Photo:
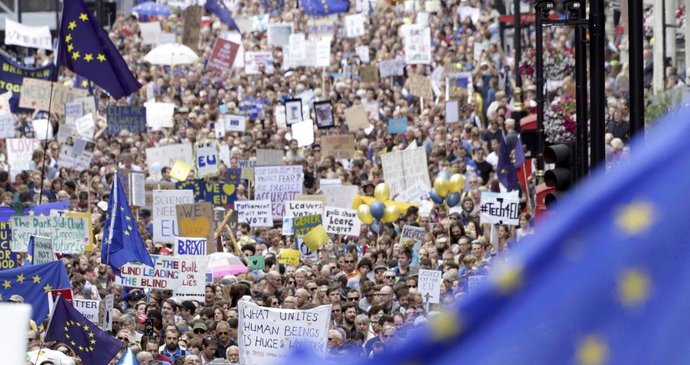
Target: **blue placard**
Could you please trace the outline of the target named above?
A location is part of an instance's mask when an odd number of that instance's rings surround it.
[[[131,133],[137,134],[142,133],[146,133],[146,108],[142,106],[128,105],[122,106],[109,106],[107,109],[107,131],[108,135],[116,135],[123,130],[127,130]]]
[[[406,118],[392,118],[388,120],[388,133],[392,135],[405,133],[407,131],[408,123]]]

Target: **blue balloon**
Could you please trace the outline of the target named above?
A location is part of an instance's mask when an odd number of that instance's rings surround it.
[[[383,227],[378,221],[376,222],[375,222],[369,226],[371,232],[375,234],[381,234],[383,231]]]
[[[438,173],[437,177],[443,177],[447,180],[450,180],[451,176],[447,171],[442,171]]]
[[[432,201],[437,204],[442,204],[444,201],[444,197],[441,196],[433,189],[430,190],[429,195]]]
[[[380,220],[383,217],[385,209],[385,204],[379,201],[375,201],[370,204],[370,210],[372,215],[376,220]]]
[[[456,192],[457,193],[450,193],[447,197],[447,203],[448,207],[453,207],[460,203],[460,193]]]

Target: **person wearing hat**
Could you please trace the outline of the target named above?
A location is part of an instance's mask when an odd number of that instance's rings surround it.
[[[12,294],[8,300],[9,303],[14,303],[23,304],[24,302],[24,298],[20,295],[16,294]],[[34,331],[38,331],[37,326],[35,322],[31,319],[29,321],[29,329]]]
[[[374,184],[369,180],[366,180],[361,182],[361,187],[362,191],[365,196],[373,197],[375,188]]]

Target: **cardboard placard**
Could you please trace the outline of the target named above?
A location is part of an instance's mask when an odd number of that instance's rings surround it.
[[[215,252],[214,228],[213,211],[213,206],[207,202],[190,204],[179,204],[175,206],[178,226],[179,236],[190,237],[207,237],[207,253],[211,253]]]

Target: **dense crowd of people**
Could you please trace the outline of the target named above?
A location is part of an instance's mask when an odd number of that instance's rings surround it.
[[[103,299],[108,293],[115,296],[112,334],[129,346],[142,364],[209,364],[215,359],[239,363],[237,302],[248,295],[259,306],[290,309],[309,309],[326,303],[332,306],[331,328],[328,334],[329,356],[374,356],[395,344],[415,327],[424,324],[444,306],[465,296],[491,269],[492,265],[534,231],[532,215],[526,203],[518,226],[496,225],[495,231],[479,222],[480,192],[499,190],[496,172],[499,134],[515,134],[517,121],[510,117],[519,101],[529,109],[535,106],[536,91],[530,71],[533,55],[527,51],[521,61],[502,51],[503,26],[498,20],[507,5],[501,1],[442,1],[440,11],[428,13],[433,61],[428,65],[405,65],[404,75],[380,79],[378,83],[362,82],[355,66],[362,63],[354,49],[367,46],[371,64],[404,56],[401,26],[418,21],[424,7],[422,2],[352,2],[350,13],[362,11],[366,17],[364,37],[343,37],[343,13],[331,17],[334,21],[330,66],[325,69],[306,67],[282,70],[284,49],[268,45],[265,30],[241,34],[244,51],[272,51],[276,71],[248,76],[241,67],[228,74],[204,67],[216,39],[229,29],[214,16],[202,23],[198,63],[170,68],[148,64],[141,59],[152,47],[143,44],[136,16],[120,13],[108,34],[143,87],[139,92],[116,102],[96,88],[98,112],[94,137],[95,150],[89,167],[79,172],[58,165],[60,144],[52,135],[34,153],[31,170],[9,173],[6,163],[0,173],[2,205],[19,207],[54,201],[70,201],[69,210],[92,213],[96,245],[95,251],[62,257],[77,298]],[[363,224],[360,236],[331,241],[318,251],[318,260],[293,266],[278,263],[277,252],[293,242],[281,234],[281,227],[258,229],[241,224],[236,233],[244,256],[264,255],[266,269],[222,277],[207,285],[203,301],[180,301],[169,291],[147,291],[119,286],[111,269],[99,260],[104,218],[103,202],[107,202],[114,173],[121,169],[145,173],[149,181],[160,181],[150,174],[146,148],[216,139],[213,127],[222,117],[220,110],[242,115],[247,99],[259,106],[259,114],[247,119],[246,132],[226,132],[218,142],[230,146],[230,161],[223,161],[223,167],[237,167],[240,160],[252,160],[259,148],[284,150],[284,163],[304,166],[304,193],[319,194],[319,179],[339,179],[345,185],[359,185],[361,195],[372,196],[375,185],[384,181],[380,155],[414,146],[425,149],[431,178],[443,170],[466,177],[459,211],[449,212],[438,205],[425,217],[414,206],[376,235]],[[274,107],[306,90],[313,90],[316,100],[332,101],[336,128],[315,130],[315,144],[300,148],[288,129],[277,126]],[[107,105],[143,104],[151,87],[156,101],[175,103],[174,127],[137,134],[123,132],[113,137],[105,133]],[[445,123],[444,94],[423,102],[409,92],[409,74],[430,75],[435,69],[449,66],[472,74],[472,86],[460,108],[459,123]],[[623,155],[629,136],[627,66],[617,61],[617,53],[607,51],[607,89],[609,123],[606,127],[610,156]],[[547,72],[550,109],[574,98],[575,84],[571,70],[561,69],[555,60]],[[356,150],[350,160],[340,160],[322,155],[321,136],[353,133]],[[545,49],[551,60],[572,56],[572,29],[554,27],[545,31]],[[428,305],[417,289],[419,269],[442,270],[441,303]],[[286,0],[281,10],[270,16],[270,23],[293,22],[296,32],[305,32],[312,19],[292,0]],[[152,239],[150,209],[141,209],[137,226],[151,254],[171,254],[171,248]],[[343,111],[354,105],[365,105],[373,130],[349,129]],[[265,4],[254,0],[228,4],[235,18],[265,14]],[[158,18],[163,31],[182,36],[184,29],[182,10],[173,7],[173,16]],[[426,229],[420,250],[400,239],[401,228],[407,224]],[[40,113],[15,114],[17,138],[32,137],[31,123]],[[387,121],[391,118],[407,118],[407,132],[395,135],[388,134]],[[524,71],[522,100],[516,100],[514,78],[516,65]],[[29,332],[29,351],[45,347],[36,328]],[[71,86],[76,76],[62,68],[58,82]],[[237,200],[252,200],[251,188],[238,186]],[[65,343],[48,344],[52,349],[74,356],[74,352]],[[62,114],[48,116],[56,132],[64,122]],[[36,53],[36,64],[52,63],[52,54]],[[460,7],[479,9],[478,17],[460,15]],[[528,26],[522,36],[526,45],[533,44],[533,32]],[[169,166],[164,166],[161,181],[172,182]],[[563,127],[554,125],[554,140],[563,137]],[[145,320],[153,318],[153,330],[145,331]]]

